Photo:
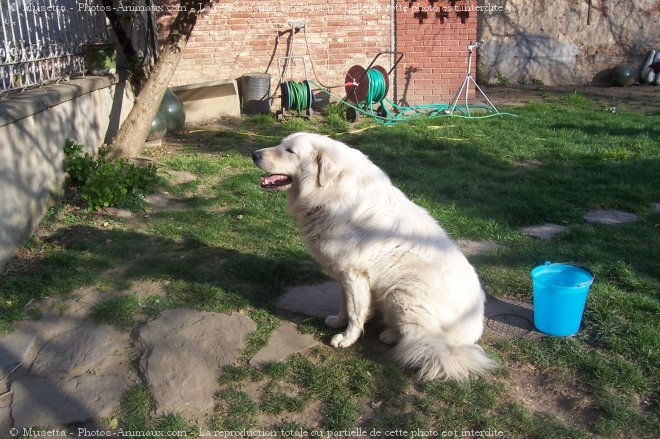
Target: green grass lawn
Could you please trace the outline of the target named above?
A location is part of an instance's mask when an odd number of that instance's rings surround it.
[[[660,437],[660,297],[660,214],[652,204],[660,202],[660,113],[609,112],[576,93],[508,110],[520,116],[469,121],[457,118],[422,118],[397,126],[349,125],[333,110],[323,120],[305,121],[297,118],[278,125],[271,117],[253,117],[221,127],[194,131],[170,139],[166,151],[148,151],[161,168],[194,173],[198,180],[181,185],[168,184],[165,190],[188,203],[185,209],[135,213],[130,219],[79,210],[67,202],[52,207],[42,225],[42,238],[33,237],[0,279],[0,329],[10,331],[15,321],[40,317],[27,302],[49,296],[65,300],[79,287],[95,285],[100,294],[126,290],[141,279],[165,282],[165,296],[149,298],[141,307],[133,295],[101,301],[91,312],[94,318],[126,330],[170,307],[186,307],[219,312],[245,309],[258,326],[238,364],[224,369],[215,413],[208,426],[189,425],[176,414],[155,418],[149,389],[138,385],[125,394],[117,419],[127,429],[163,428],[228,430],[371,429],[418,431],[501,431],[505,437],[554,438],[627,437]],[[285,194],[259,189],[260,170],[252,165],[250,153],[255,149],[276,144],[281,137],[298,130],[323,132],[364,151],[411,198],[429,211],[455,239],[494,240],[500,247],[472,259],[486,290],[494,296],[531,300],[530,270],[546,260],[584,265],[595,273],[582,328],[576,337],[485,341],[485,348],[504,366],[498,373],[463,384],[436,382],[419,385],[411,374],[385,361],[371,321],[364,337],[350,349],[335,350],[326,345],[333,332],[314,319],[303,321],[299,330],[313,334],[326,344],[305,356],[297,355],[259,372],[247,363],[281,321],[273,305],[287,287],[324,281],[327,277],[306,250],[286,207]],[[637,223],[613,226],[587,224],[583,214],[593,208],[612,208],[636,213]],[[565,225],[566,229],[552,241],[541,241],[517,232],[519,228],[549,222]]]

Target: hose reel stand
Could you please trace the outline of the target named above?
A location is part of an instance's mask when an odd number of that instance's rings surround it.
[[[372,60],[366,69],[359,65],[352,66],[348,71],[345,77],[345,82],[346,100],[355,105],[357,109],[347,106],[346,111],[346,119],[352,122],[357,120],[360,112],[385,117],[387,114],[382,102],[390,91],[390,75],[401,61],[404,56],[402,52],[388,51],[380,51]],[[397,57],[389,71],[379,65],[375,65],[378,58],[382,55],[395,55]],[[381,106],[374,112],[373,104],[378,104]]]
[[[307,79],[307,69],[305,57],[301,56],[287,56],[278,59],[278,68],[280,72],[284,72],[286,68],[286,63],[296,60],[302,60],[304,75],[304,80],[300,82],[292,81],[283,81],[282,74],[278,82],[281,95],[281,109],[276,112],[276,117],[278,121],[284,120],[285,114],[292,115],[294,110],[299,114],[303,112],[307,118],[311,118],[313,115],[312,103],[315,101],[311,86],[311,82]]]

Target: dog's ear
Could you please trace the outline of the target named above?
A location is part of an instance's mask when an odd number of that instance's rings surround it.
[[[327,151],[322,150],[318,153],[317,157],[318,169],[318,185],[322,187],[326,187],[338,176],[340,169]]]

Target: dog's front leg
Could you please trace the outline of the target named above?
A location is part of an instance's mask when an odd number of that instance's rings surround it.
[[[369,314],[371,295],[368,280],[364,274],[358,273],[347,273],[341,283],[344,297],[346,314],[348,319],[348,326],[344,332],[336,335],[331,339],[331,345],[336,348],[347,347],[355,343],[362,333],[364,325]]]

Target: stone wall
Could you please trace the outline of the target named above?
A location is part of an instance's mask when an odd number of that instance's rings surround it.
[[[548,85],[579,84],[589,83],[597,73],[621,63],[637,69],[645,55],[652,49],[660,49],[660,3],[656,0],[592,0],[589,15],[589,0],[480,0],[480,4],[489,10],[479,16],[479,37],[485,43],[479,54],[479,78],[492,83],[501,82],[526,82],[539,80]]]
[[[31,234],[43,216],[51,198],[62,193],[63,175],[63,145],[67,138],[83,144],[92,152],[111,139],[132,107],[133,99],[132,91],[125,81],[116,76],[103,77],[86,77],[6,97],[0,103],[0,183],[0,268],[4,265],[17,249]]]

